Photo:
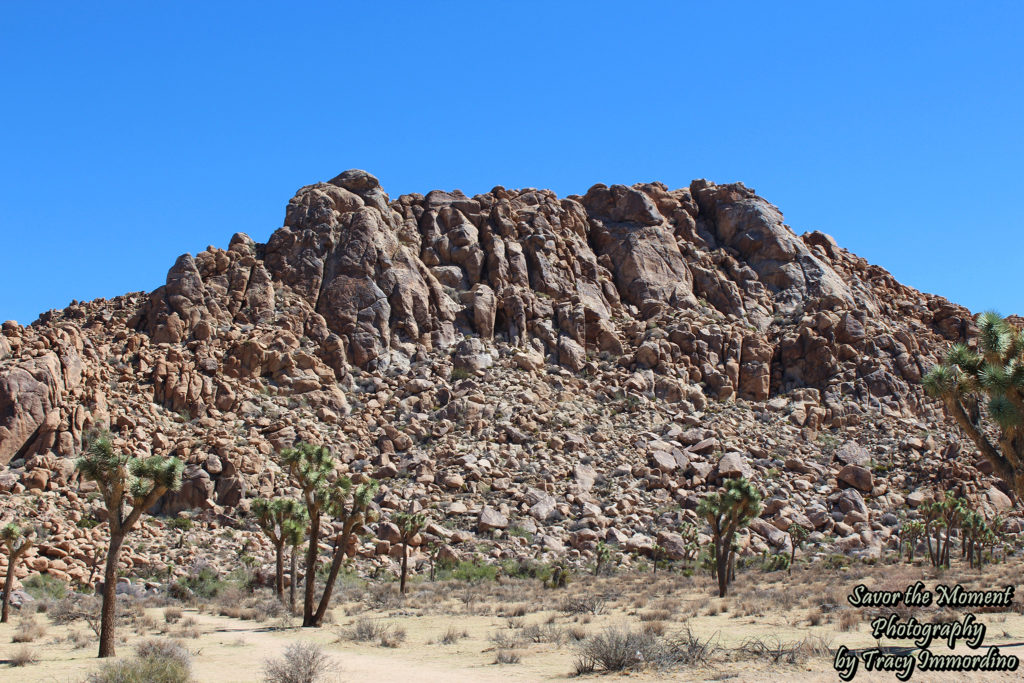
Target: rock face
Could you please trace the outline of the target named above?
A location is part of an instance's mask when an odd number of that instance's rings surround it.
[[[287,484],[273,453],[302,439],[333,445],[343,472],[382,484],[376,504],[386,513],[429,499],[454,525],[432,525],[446,558],[460,557],[459,544],[500,543],[493,557],[556,552],[568,547],[589,559],[599,541],[650,554],[656,540],[680,557],[684,542],[672,529],[695,518],[696,500],[728,477],[747,476],[764,489],[771,503],[749,539],[749,553],[785,546],[783,531],[795,522],[838,537],[837,548],[866,553],[895,540],[889,516],[924,499],[924,491],[955,489],[985,509],[1011,511],[1014,504],[919,386],[921,375],[950,343],[972,335],[970,311],[937,297],[915,292],[817,232],[795,235],[778,209],[741,184],[716,185],[702,179],[675,190],[658,183],[594,186],[582,196],[558,197],[548,190],[495,188],[478,196],[439,191],[389,198],[372,174],[354,170],[300,189],[288,204],[283,225],[262,244],[239,232],[220,248],[179,256],[159,289],[50,310],[27,328],[8,321],[0,327],[0,501],[28,499],[45,508],[68,557],[32,556],[39,570],[85,580],[97,532],[68,522],[99,514],[89,502],[92,485],[77,478],[73,462],[91,428],[110,429],[118,449],[138,455],[175,455],[186,461],[185,485],[159,502],[153,512],[195,515],[209,525],[242,524],[251,497],[280,494]],[[378,563],[392,562],[393,539],[383,537],[358,552]],[[164,550],[137,561],[182,567],[182,559]],[[260,548],[259,535],[238,534]]]

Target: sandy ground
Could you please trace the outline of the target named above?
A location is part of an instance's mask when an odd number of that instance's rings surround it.
[[[792,643],[813,636],[835,647],[869,648],[877,645],[864,618],[851,629],[842,631],[835,619],[811,626],[813,608],[786,595],[814,589],[794,581],[776,578],[774,585],[749,587],[746,593],[719,600],[713,593],[709,580],[690,581],[686,589],[670,590],[672,582],[647,585],[637,577],[621,583],[622,595],[605,614],[580,616],[549,608],[534,612],[529,606],[550,597],[552,592],[530,592],[514,599],[528,608],[521,617],[501,616],[508,604],[508,591],[475,614],[454,598],[414,592],[410,602],[382,610],[367,610],[365,604],[347,601],[334,610],[335,624],[321,629],[302,629],[279,620],[259,623],[185,609],[184,617],[194,619],[199,636],[182,640],[193,654],[193,672],[196,682],[259,682],[264,659],[279,656],[289,644],[302,640],[319,642],[338,665],[327,681],[416,681],[444,683],[614,679],[645,681],[838,681],[831,655],[813,655],[796,664],[772,663],[766,658],[723,653],[701,668],[573,676],[577,644],[569,637],[562,643],[529,643],[516,648],[522,660],[515,664],[495,664],[494,634],[534,624],[595,633],[612,624],[641,628],[640,616],[648,609],[643,600],[671,598],[679,607],[663,623],[668,635],[687,625],[700,638],[711,638],[724,648],[735,649],[751,638]],[[10,624],[0,624],[0,681],[79,683],[98,667],[93,636],[86,647],[76,649],[66,638],[71,631],[93,635],[86,625],[54,626],[43,613],[35,617],[47,632],[28,645],[41,661],[18,669],[9,665],[9,658],[24,645],[11,643],[19,618],[15,612]],[[985,646],[1015,644],[1001,648],[1003,653],[1024,658],[1024,615],[1016,611],[978,614],[987,629]],[[342,636],[360,616],[401,627],[406,631],[405,641],[395,648],[350,641]],[[1015,681],[1024,678],[1024,668],[1015,673],[914,673],[912,681]],[[150,628],[120,629],[125,641],[117,647],[120,656],[130,656],[134,642],[156,636],[164,620],[161,608],[150,608]],[[893,673],[869,673],[861,665],[854,681],[897,681]],[[741,606],[758,599],[767,606],[762,613],[744,616]],[[448,646],[439,640],[452,627],[469,635]],[[876,576],[858,580],[879,585],[886,580],[883,567]],[[932,645],[934,654],[949,654],[944,645]],[[482,602],[487,603],[488,586],[479,587]],[[600,587],[616,586],[615,579],[606,579]],[[818,589],[829,589],[828,578],[821,580]],[[903,642],[884,641],[882,645],[907,645]],[[639,598],[629,591],[649,591]],[[578,585],[576,591],[598,590]],[[971,652],[960,646],[956,653]]]

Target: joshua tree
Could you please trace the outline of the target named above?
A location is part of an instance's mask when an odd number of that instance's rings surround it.
[[[791,555],[787,573],[791,575],[793,565],[795,561],[796,548],[801,547],[809,534],[809,530],[804,526],[798,523],[792,523],[788,530],[791,543]]]
[[[978,351],[962,343],[954,344],[948,351],[942,363],[930,369],[921,382],[929,395],[941,398],[948,413],[980,450],[984,457],[992,464],[994,471],[1019,497],[1024,495],[1024,332],[1007,323],[997,313],[988,312],[977,315]],[[997,424],[999,435],[994,444],[980,420],[979,399],[985,400],[988,416]]]
[[[32,537],[35,532],[31,529],[25,529],[15,523],[9,523],[0,530],[0,538],[6,549],[8,558],[7,567],[7,572],[4,584],[2,604],[2,614],[0,614],[0,623],[8,623],[10,598],[17,561],[32,547]]]
[[[656,575],[657,570],[659,563],[663,562],[666,555],[666,549],[656,542],[651,548],[652,566],[652,573]]]
[[[301,523],[296,523],[288,525],[284,530],[285,534],[285,544],[290,547],[289,601],[289,610],[293,615],[295,611],[297,576],[297,564],[298,548],[304,540],[308,523],[308,516],[303,509]]]
[[[400,593],[404,595],[406,592],[406,587],[408,552],[408,545],[415,535],[416,536],[425,525],[427,520],[425,514],[412,512],[412,506],[410,505],[410,512],[400,512],[395,515],[395,522],[399,529],[402,546],[402,557],[400,587]]]
[[[300,442],[295,447],[282,451],[280,457],[287,467],[291,478],[302,493],[302,497],[309,519],[309,540],[306,555],[303,618],[303,627],[318,627],[322,624],[345,553],[354,530],[368,520],[372,512],[370,505],[378,487],[377,481],[373,481],[355,486],[348,476],[334,476],[336,458],[327,447]],[[322,523],[332,517],[340,524],[340,530],[335,536],[330,568],[319,603],[315,599],[315,588]]]
[[[258,525],[271,542],[275,550],[275,592],[279,600],[284,601],[284,549],[290,538],[297,535],[301,541],[307,520],[307,515],[302,503],[293,499],[280,497],[271,499],[259,498],[253,501],[252,510]],[[291,578],[294,585],[294,567]]]
[[[183,464],[179,459],[156,456],[143,459],[115,453],[110,436],[106,434],[90,435],[85,453],[75,464],[82,477],[96,482],[105,503],[110,534],[110,543],[107,551],[103,587],[99,657],[115,656],[115,623],[117,566],[120,552],[125,536],[135,528],[144,512],[149,509],[168,491],[177,490],[181,485]]]
[[[976,567],[980,569],[983,565],[985,545],[991,544],[995,536],[993,529],[982,514],[965,508],[961,521],[962,539],[962,557],[966,558],[970,567]],[[997,518],[993,519],[993,524],[1002,522]],[[989,555],[994,559],[994,552]]]
[[[931,501],[923,503],[920,508],[924,521],[924,532],[928,547],[929,556],[933,566],[950,568],[950,548],[951,538],[955,529],[959,526],[964,510],[963,501],[948,491],[946,497],[942,500]]]
[[[700,547],[698,541],[698,529],[695,524],[688,522],[684,522],[680,528],[679,533],[683,541],[684,560],[687,565],[692,565],[698,558],[700,551]]]
[[[902,525],[901,534],[901,540],[907,547],[907,562],[914,562],[916,547],[920,538],[925,535],[925,529],[923,524],[919,521],[908,521]]]
[[[595,550],[595,561],[594,575],[598,576],[603,568],[611,559],[611,548],[603,541],[598,541]]]
[[[709,523],[712,532],[714,547],[715,570],[718,578],[720,597],[725,597],[732,567],[733,543],[737,531],[749,524],[751,520],[759,514],[761,509],[761,496],[749,481],[744,478],[727,480],[721,491],[709,494],[702,499],[696,512]]]

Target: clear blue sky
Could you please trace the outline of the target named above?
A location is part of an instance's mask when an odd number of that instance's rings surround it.
[[[283,221],[285,204],[298,188],[356,166],[376,174],[392,197],[407,192],[458,188],[472,195],[495,185],[545,187],[563,194],[584,192],[591,184],[660,180],[675,188],[702,176],[717,182],[743,181],[781,208],[797,233],[818,228],[906,283],[978,309],[1024,313],[1021,288],[1024,180],[1024,10],[1020,3],[715,3],[528,3],[334,3],[315,8],[293,3],[7,2],[0,3],[0,318],[29,323],[42,311],[83,299],[154,289],[178,254],[226,244],[237,230],[263,242]]]

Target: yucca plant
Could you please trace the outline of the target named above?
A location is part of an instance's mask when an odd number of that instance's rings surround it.
[[[296,536],[300,539],[305,535],[305,528],[308,521],[308,516],[301,502],[291,498],[278,497],[271,499],[259,498],[254,500],[251,508],[257,524],[271,542],[275,550],[275,592],[279,600],[284,601],[284,549],[290,539]],[[293,566],[291,582],[294,586],[295,578]]]
[[[714,548],[715,572],[718,579],[720,597],[726,597],[728,584],[732,573],[734,550],[733,542],[737,531],[750,523],[761,512],[761,495],[746,478],[726,480],[722,490],[707,495],[700,502],[697,509],[698,515],[707,520],[711,528]]]
[[[995,473],[1020,497],[1024,494],[1024,333],[993,312],[978,314],[976,320],[978,329],[977,350],[963,343],[954,344],[947,352],[942,362],[929,370],[921,382],[927,393],[942,400],[948,413],[992,465]],[[988,416],[998,428],[998,439],[990,440],[981,421],[979,406],[984,403]]]
[[[798,523],[792,523],[788,530],[791,543],[791,552],[790,561],[786,572],[791,575],[792,568],[795,563],[796,550],[803,545],[810,533],[808,528]]]
[[[292,480],[302,493],[302,500],[309,518],[309,537],[306,555],[303,618],[303,627],[320,627],[329,605],[334,586],[341,568],[350,539],[355,529],[375,516],[371,504],[378,489],[378,482],[372,481],[356,486],[348,476],[335,476],[336,457],[328,447],[301,442],[294,447],[284,450],[279,454]],[[319,602],[315,598],[315,586],[319,554],[319,543],[322,524],[332,518],[341,526],[335,535],[330,568]]]
[[[143,514],[148,510],[167,492],[180,489],[184,464],[177,457],[165,458],[158,456],[139,458],[115,452],[110,435],[106,433],[89,434],[84,454],[76,461],[76,468],[83,478],[96,482],[105,503],[110,536],[105,565],[102,601],[99,658],[115,656],[115,622],[117,569],[120,552],[125,536],[135,528]]]
[[[4,585],[2,603],[2,613],[0,613],[0,623],[7,623],[9,618],[9,610],[10,598],[17,561],[32,547],[34,530],[23,527],[15,523],[9,523],[0,529],[0,540],[4,545],[8,555],[7,571]]]
[[[912,520],[904,523],[901,529],[901,542],[907,546],[907,561],[911,563],[914,562],[917,543],[924,536],[925,530],[923,522]]]
[[[594,575],[598,577],[603,567],[607,565],[611,559],[611,548],[603,541],[598,541],[594,552],[595,554],[595,560]]]
[[[966,558],[970,567],[981,568],[982,562],[983,548],[989,532],[987,522],[981,514],[972,510],[965,510],[961,521],[962,539],[962,557]]]
[[[408,546],[411,541],[427,523],[426,515],[422,512],[416,513],[412,512],[411,504],[409,512],[400,512],[395,515],[395,523],[399,529],[402,546],[402,556],[400,586],[400,593],[404,595],[406,591],[407,565],[408,559]]]

